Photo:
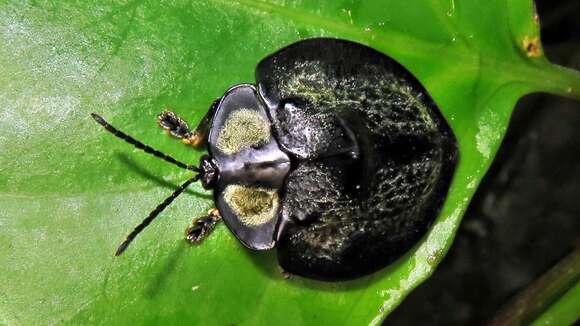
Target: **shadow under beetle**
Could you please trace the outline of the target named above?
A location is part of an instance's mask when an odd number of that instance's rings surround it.
[[[348,280],[369,274],[387,265],[408,251],[424,234],[438,214],[446,196],[458,157],[455,137],[433,101],[417,80],[402,66],[382,53],[360,44],[338,39],[316,38],[294,43],[263,59],[256,68],[256,84],[235,85],[213,104],[197,128],[192,132],[185,121],[171,112],[163,112],[158,117],[159,125],[172,135],[195,147],[207,146],[208,154],[202,157],[199,167],[183,163],[140,142],[111,126],[100,116],[93,114],[93,118],[110,132],[139,148],[182,168],[194,171],[196,175],[184,183],[129,234],[115,254],[120,255],[134,238],[168,205],[193,182],[200,180],[204,188],[213,190],[216,207],[187,228],[187,241],[198,244],[222,218],[230,230],[246,247],[255,250],[266,250],[276,247],[280,266],[287,272],[324,281]]]

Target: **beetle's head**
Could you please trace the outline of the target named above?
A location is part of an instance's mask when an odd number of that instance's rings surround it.
[[[212,157],[208,156],[209,155],[205,155],[201,157],[199,168],[199,173],[200,179],[202,186],[206,189],[212,189],[218,176],[218,171],[215,162]]]

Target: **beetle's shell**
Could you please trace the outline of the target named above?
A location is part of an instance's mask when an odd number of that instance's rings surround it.
[[[274,132],[280,146],[293,160],[293,168],[287,179],[281,212],[281,228],[277,245],[279,265],[291,273],[322,280],[344,280],[366,275],[387,265],[410,249],[426,231],[438,214],[446,196],[458,156],[455,137],[434,103],[420,83],[401,65],[381,53],[360,44],[337,39],[310,39],[293,44],[276,52],[259,63],[256,74],[259,93],[268,108]]]

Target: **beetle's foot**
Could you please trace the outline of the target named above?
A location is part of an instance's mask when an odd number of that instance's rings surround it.
[[[289,272],[285,270],[281,267],[279,267],[280,273],[282,277],[286,280],[291,279],[293,276],[294,275]]]
[[[158,122],[159,126],[166,130],[171,135],[177,138],[182,139],[182,141],[188,143],[188,139],[192,138],[192,134],[187,123],[183,119],[179,117],[174,113],[170,111],[164,111],[158,115]]]
[[[186,231],[186,241],[192,244],[198,244],[202,242],[213,230],[218,222],[221,220],[221,216],[216,208],[213,208],[208,211],[208,214],[202,217],[193,220],[192,224]]]
[[[213,103],[206,114],[199,123],[193,132],[190,133],[188,137],[182,138],[182,141],[187,144],[188,144],[197,149],[202,148],[206,146],[208,142],[208,135],[214,115],[215,115],[220,99],[216,99]]]

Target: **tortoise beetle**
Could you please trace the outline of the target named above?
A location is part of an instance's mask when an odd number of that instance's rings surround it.
[[[141,149],[178,166],[197,172],[152,212],[122,243],[115,255],[120,255],[140,232],[191,183],[200,180],[204,188],[213,190],[216,207],[205,216],[194,220],[187,232],[187,240],[196,244],[209,234],[219,220],[223,219],[228,228],[247,248],[261,251],[276,247],[280,266],[289,273],[324,281],[348,280],[369,274],[384,267],[408,251],[425,233],[438,214],[446,196],[458,158],[456,139],[437,107],[421,84],[400,64],[378,51],[351,41],[315,37],[292,44],[263,59],[256,67],[256,85],[242,84],[231,87],[222,97],[215,101],[197,128],[192,132],[185,121],[171,112],[159,114],[159,124],[172,135],[195,147],[207,146],[209,155],[203,156],[199,167],[185,164],[138,141],[113,127],[95,113],[92,117],[110,132]]]

